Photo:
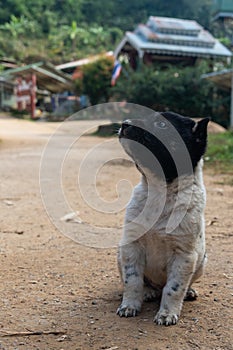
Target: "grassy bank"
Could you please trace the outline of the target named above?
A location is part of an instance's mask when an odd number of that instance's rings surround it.
[[[209,134],[208,146],[207,151],[205,157],[205,166],[212,169],[215,173],[232,174],[233,176],[233,132],[227,131],[229,132],[217,134]]]

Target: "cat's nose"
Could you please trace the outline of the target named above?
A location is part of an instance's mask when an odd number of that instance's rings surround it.
[[[143,129],[144,127],[144,122],[140,119],[128,119],[124,121],[123,122],[121,128],[119,132],[119,136],[121,137],[123,136],[127,136],[129,132],[130,131],[134,129],[134,127],[138,127]]]
[[[119,134],[119,136],[126,136],[127,134],[127,128],[128,128],[133,125],[132,121],[129,119],[126,120],[122,123],[121,128]]]

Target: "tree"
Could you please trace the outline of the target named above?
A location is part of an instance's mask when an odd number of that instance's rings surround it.
[[[72,21],[71,26],[69,29],[69,36],[72,42],[72,50],[75,50],[76,46],[77,37],[83,35],[84,29],[77,26],[77,22],[76,21]]]
[[[131,1],[115,0],[6,0],[0,0],[0,23],[1,29],[0,38],[2,55],[7,55],[24,61],[27,56],[33,57],[37,57],[41,55],[42,41],[43,43],[43,55],[46,56],[55,63],[62,62],[83,57],[87,55],[99,53],[104,51],[113,50],[123,36],[123,32],[127,30],[133,30],[138,23],[145,23],[150,15],[157,16],[177,17],[197,20],[201,24],[210,30],[214,26],[210,20],[212,0],[198,0],[194,1],[186,0],[180,0],[179,5],[173,0],[137,0]],[[29,52],[33,46],[33,55]],[[16,42],[19,37],[20,42]]]
[[[10,21],[5,23],[5,24],[0,26],[0,30],[1,29],[10,33],[14,39],[16,39],[23,35],[27,34],[28,35],[32,35],[36,33],[38,28],[38,26],[36,22],[32,20],[30,20],[23,16],[17,17],[11,14]]]
[[[93,105],[97,104],[101,102],[108,102],[111,95],[111,78],[113,66],[113,59],[106,57],[101,57],[101,58],[93,62],[83,66],[82,71],[83,76],[82,81],[82,93],[88,95],[91,103]],[[80,81],[78,80],[77,84],[80,91]]]

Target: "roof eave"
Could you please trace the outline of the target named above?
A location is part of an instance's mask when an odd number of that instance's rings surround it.
[[[52,93],[56,93],[71,89],[73,84],[72,78],[68,75],[60,71],[57,71],[55,67],[51,64],[46,63],[42,62],[38,62],[33,64],[23,66],[3,72],[2,76],[6,79],[13,80],[17,76],[25,76],[29,74],[35,73],[37,76],[38,86],[44,89],[48,90]]]
[[[211,81],[225,89],[231,89],[233,76],[233,69],[226,69],[221,71],[208,73],[201,76],[202,79],[206,79]]]
[[[197,51],[193,52],[185,50],[184,46],[180,46],[178,51],[171,48],[162,48],[148,47],[147,43],[139,42],[141,40],[138,38],[134,39],[134,33],[128,32],[126,32],[125,36],[117,47],[114,53],[115,57],[117,57],[127,42],[134,48],[139,52],[148,52],[158,54],[163,54],[177,56],[201,57],[206,58],[230,58],[232,57],[232,53],[224,47],[225,52],[227,53],[219,52],[219,53],[213,50],[212,52],[209,50],[205,52]]]

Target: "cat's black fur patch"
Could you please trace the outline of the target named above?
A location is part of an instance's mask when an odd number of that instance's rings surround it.
[[[124,138],[137,142],[129,143],[129,154],[134,160],[139,170],[144,167],[148,168],[155,173],[161,173],[161,168],[167,183],[171,182],[180,175],[190,174],[194,171],[197,164],[205,152],[207,143],[207,125],[210,118],[205,118],[196,123],[191,118],[182,116],[172,112],[163,112],[148,117],[148,118],[123,122],[119,136],[120,138]],[[145,153],[145,148],[150,151]]]

